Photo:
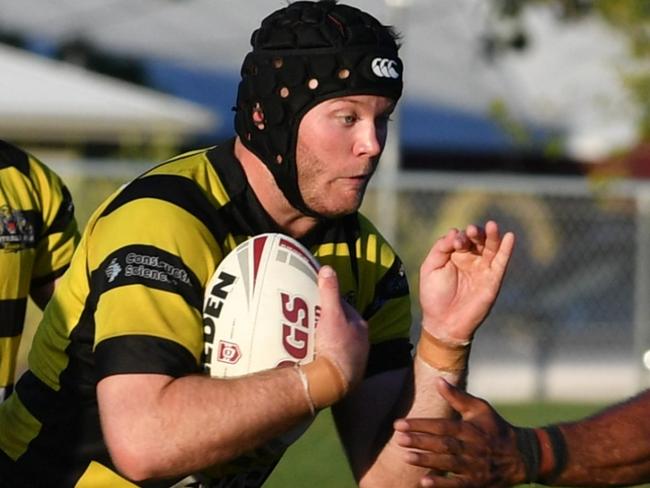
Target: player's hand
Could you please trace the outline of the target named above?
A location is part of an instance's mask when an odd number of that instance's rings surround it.
[[[398,444],[406,449],[404,453],[405,462],[417,466],[428,468],[433,470],[420,481],[422,487],[458,488],[501,487],[510,486],[524,482],[525,470],[517,445],[515,428],[506,421],[485,401],[468,394],[447,383],[443,378],[437,378],[438,391],[460,415],[462,419],[422,419],[410,418],[397,420],[394,424],[397,433],[395,438]],[[442,472],[448,474],[436,474]]]
[[[471,224],[463,231],[452,229],[435,243],[420,268],[420,299],[423,317],[422,325],[427,332],[441,340],[460,343],[471,340],[475,331],[487,315],[497,297],[514,245],[514,235],[510,231],[501,238],[498,226],[495,222],[489,220],[483,228]]]
[[[367,324],[355,309],[340,297],[339,284],[335,271],[329,266],[324,266],[320,269],[318,283],[320,291],[321,314],[316,331],[316,357],[324,356],[337,366],[344,377],[348,387],[354,386],[361,381],[365,371],[369,348],[368,331]]]

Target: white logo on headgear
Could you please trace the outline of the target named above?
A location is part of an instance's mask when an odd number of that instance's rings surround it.
[[[378,57],[374,59],[371,64],[372,70],[375,75],[379,77],[398,79],[400,75],[396,68],[397,66],[397,61],[391,59]]]

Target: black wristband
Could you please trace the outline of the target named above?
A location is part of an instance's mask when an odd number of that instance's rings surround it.
[[[543,427],[543,429],[548,435],[553,453],[555,465],[553,469],[548,476],[545,476],[543,481],[547,483],[551,483],[559,476],[566,466],[568,457],[567,454],[567,448],[565,439],[559,427],[554,425]]]
[[[540,448],[539,441],[535,432],[534,429],[520,428],[516,428],[515,430],[517,446],[522,458],[525,469],[526,482],[536,482],[539,476],[540,460]]]

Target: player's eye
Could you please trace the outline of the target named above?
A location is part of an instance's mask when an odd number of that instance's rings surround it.
[[[338,119],[345,125],[352,125],[360,118],[354,113],[343,113],[338,115]]]

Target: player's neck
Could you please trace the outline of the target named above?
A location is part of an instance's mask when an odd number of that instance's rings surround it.
[[[319,223],[316,218],[307,216],[291,205],[277,185],[272,174],[259,158],[244,146],[237,137],[234,149],[235,157],[239,160],[246,175],[249,184],[262,206],[281,229],[285,233],[295,238],[299,238],[305,235]]]

